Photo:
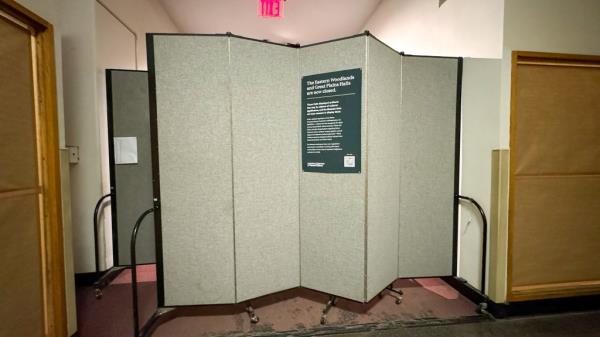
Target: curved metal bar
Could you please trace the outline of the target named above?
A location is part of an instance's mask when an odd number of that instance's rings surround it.
[[[94,231],[94,237],[95,259],[95,265],[96,273],[100,273],[99,262],[99,254],[98,231],[98,215],[100,208],[103,203],[105,199],[112,196],[113,195],[109,193],[101,197],[96,204],[94,211],[93,219]]]
[[[138,218],[132,231],[130,247],[131,261],[132,290],[133,312],[134,337],[138,337],[140,332],[138,310],[139,312],[138,300],[137,277],[136,245],[137,236],[139,228],[142,222],[147,215],[154,212],[155,208],[150,208],[142,213]]]
[[[469,202],[477,208],[479,212],[483,222],[482,237],[482,250],[481,273],[481,291],[484,296],[486,294],[485,287],[487,267],[487,239],[488,225],[487,218],[483,209],[479,203],[475,199],[465,196],[459,195],[455,196],[460,200],[464,200]]]

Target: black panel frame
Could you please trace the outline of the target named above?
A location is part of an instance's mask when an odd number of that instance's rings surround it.
[[[111,198],[111,224],[112,230],[113,252],[113,266],[119,266],[118,249],[117,210],[115,190],[116,176],[114,166],[115,168],[114,153],[114,143],[112,140],[114,139],[113,114],[112,73],[112,69],[105,69],[107,109],[108,146],[110,190]]]
[[[154,205],[155,209],[154,213],[156,261],[157,293],[157,302],[159,308],[165,306],[164,289],[164,273],[163,258],[162,235],[161,209],[160,204],[160,179],[159,164],[158,141],[157,119],[155,62],[154,57],[154,34],[147,34],[146,36],[148,75],[149,104],[150,116],[150,123],[152,167],[154,199]],[[208,35],[211,36],[223,36],[221,35]]]
[[[140,70],[109,68],[105,70],[107,105],[107,117],[108,139],[109,172],[110,180],[111,208],[111,220],[113,249],[113,267],[124,267],[128,268],[132,265],[128,264],[120,263],[119,255],[118,220],[117,200],[116,189],[116,177],[114,155],[114,128],[113,124],[114,120],[112,84],[112,76],[113,72],[125,72],[148,73],[148,71]],[[130,238],[126,238],[127,242]],[[144,263],[147,264],[154,264],[152,263]]]
[[[460,194],[460,177],[461,139],[462,117],[462,86],[463,64],[463,57],[458,58],[457,81],[456,113],[455,132],[455,158],[454,187],[454,194],[453,198],[454,204],[453,231],[453,269],[452,274],[454,277],[458,277],[458,244],[459,222],[459,199],[455,197]]]

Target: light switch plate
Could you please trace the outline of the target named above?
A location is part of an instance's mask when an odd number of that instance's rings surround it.
[[[67,148],[69,152],[69,163],[71,164],[75,164],[79,163],[79,147],[77,146],[67,146]]]

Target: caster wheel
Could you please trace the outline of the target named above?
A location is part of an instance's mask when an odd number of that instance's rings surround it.
[[[260,321],[259,320],[258,316],[251,317],[251,320],[250,320],[252,324],[256,324]]]
[[[94,294],[96,299],[101,299],[103,295],[102,290],[100,289],[94,289]]]
[[[326,319],[325,317],[321,317],[320,322],[321,325],[325,325],[327,322],[326,323]]]
[[[480,303],[477,308],[476,311],[477,313],[482,314],[487,312],[487,303]]]
[[[401,298],[397,298],[395,302],[396,304],[397,305],[398,305],[402,303],[402,299]]]

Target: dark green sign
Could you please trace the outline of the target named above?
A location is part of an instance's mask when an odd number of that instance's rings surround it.
[[[361,169],[361,104],[362,72],[360,68],[305,76],[302,79],[302,159],[303,171],[308,172],[337,173],[359,173]]]

